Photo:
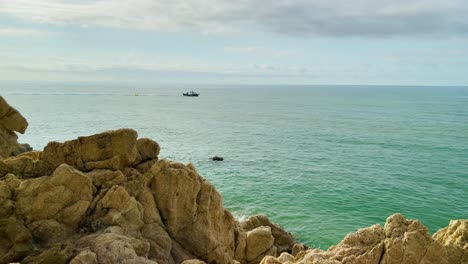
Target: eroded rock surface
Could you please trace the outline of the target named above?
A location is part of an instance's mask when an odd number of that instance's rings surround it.
[[[418,221],[405,219],[401,214],[394,214],[388,218],[383,228],[379,225],[375,225],[368,228],[358,230],[357,232],[347,235],[342,242],[335,246],[330,247],[327,251],[315,249],[308,249],[296,250],[293,261],[291,257],[281,258],[268,257],[263,259],[262,264],[296,263],[329,264],[425,264],[466,264],[468,259],[467,240],[468,228],[465,220],[452,221],[448,227],[440,230],[432,238],[429,234],[427,228]]]
[[[22,145],[17,142],[17,136],[15,131],[24,134],[28,126],[27,120],[14,108],[8,104],[2,96],[0,96],[0,160],[13,155],[17,155],[25,151],[31,150],[30,149],[29,145]]]
[[[253,218],[248,226],[256,230],[269,229],[269,241],[258,240],[247,245],[250,238],[246,233],[257,233],[243,228],[223,206],[221,196],[211,184],[199,175],[193,166],[165,160],[157,160],[160,148],[155,141],[148,139],[138,139],[136,131],[129,129],[120,129],[61,143],[52,141],[41,151],[29,152],[2,160],[3,171],[0,175],[0,223],[3,242],[0,250],[2,257],[0,262],[21,261],[28,263],[46,263],[55,257],[59,263],[175,263],[195,261],[210,263],[258,263],[264,255],[281,253],[274,244],[282,245],[282,251],[290,251],[280,236],[273,237],[282,228],[273,224],[264,216]],[[253,256],[249,252],[257,247],[269,249],[258,251],[252,260],[246,258]]]
[[[263,215],[253,216],[240,224],[223,206],[221,196],[211,184],[198,174],[193,165],[158,159],[160,148],[157,142],[144,138],[139,139],[136,131],[129,129],[114,130],[61,143],[52,141],[41,151],[26,152],[14,157],[9,157],[17,142],[13,131],[24,132],[28,123],[0,97],[0,139],[8,130],[14,141],[1,141],[2,150],[0,160],[0,264],[12,262],[31,263],[83,263],[102,264],[106,263],[185,264],[217,263],[222,264],[292,263],[311,264],[468,264],[468,220],[457,220],[431,237],[424,226],[416,220],[408,220],[397,214],[388,218],[385,226],[375,225],[346,236],[343,241],[327,250],[311,249],[304,245],[295,243],[294,237]]]

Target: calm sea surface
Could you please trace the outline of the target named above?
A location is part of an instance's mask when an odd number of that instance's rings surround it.
[[[162,148],[160,157],[183,162],[192,162],[202,176],[210,180],[223,195],[224,204],[238,219],[262,212],[291,232],[301,241],[313,246],[325,248],[340,241],[348,232],[377,223],[383,224],[387,216],[400,211],[407,218],[420,219],[432,232],[447,225],[450,219],[468,218],[468,88],[456,87],[326,86],[214,86],[153,85],[135,86],[120,84],[16,84],[0,84],[0,94],[26,117],[30,124],[26,134],[20,136],[20,141],[41,150],[50,140],[63,141],[112,129],[127,127],[136,129],[141,137],[149,137],[159,142]],[[194,89],[202,94],[197,98],[182,97],[181,92]],[[208,159],[215,155],[223,156],[225,161],[216,163]]]

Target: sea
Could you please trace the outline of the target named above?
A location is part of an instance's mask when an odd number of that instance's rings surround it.
[[[194,164],[201,176],[209,180],[222,195],[224,205],[236,218],[243,220],[255,214],[264,214],[293,234],[298,240],[310,246],[324,249],[341,241],[346,234],[374,224],[384,224],[387,217],[398,212],[410,219],[419,219],[432,233],[448,225],[450,219],[468,219],[468,87],[400,86],[332,86],[254,85],[144,84],[65,82],[41,83],[0,83],[0,94],[28,119],[29,127],[25,134],[18,137],[21,143],[29,143],[35,150],[41,150],[50,141],[64,141],[113,129],[134,128],[140,136],[156,140],[161,146],[160,158]],[[181,94],[191,90],[201,93],[199,97],[185,97]],[[209,159],[215,155],[223,157],[224,161],[218,163]]]

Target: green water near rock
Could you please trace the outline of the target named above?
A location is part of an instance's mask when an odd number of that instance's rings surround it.
[[[348,232],[377,223],[383,223],[388,215],[399,212],[408,218],[419,219],[433,232],[447,225],[450,219],[468,218],[468,87],[324,86],[226,86],[146,85],[140,86],[120,84],[78,84],[74,83],[32,84],[0,84],[0,94],[26,117],[30,124],[26,134],[20,136],[20,141],[29,143],[36,149],[42,149],[50,140],[62,141],[121,127],[135,128],[141,137],[149,137],[159,142],[162,148],[160,157],[183,162],[192,162],[202,176],[210,180],[222,194],[225,206],[239,218],[263,212],[290,231],[301,241],[313,246],[325,248],[340,241]],[[202,94],[197,98],[182,97],[185,90],[194,90]],[[208,158],[216,155],[224,157],[224,162],[214,162]]]

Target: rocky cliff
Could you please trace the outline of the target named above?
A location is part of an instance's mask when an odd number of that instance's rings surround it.
[[[61,143],[52,141],[41,151],[31,151],[10,157],[17,141],[1,141],[1,149],[5,155],[0,160],[0,263],[18,262],[25,263],[180,263],[189,264],[212,263],[242,263],[248,264],[265,263],[360,263],[364,264],[393,263],[445,263],[449,264],[468,263],[468,222],[464,220],[452,221],[448,227],[439,231],[431,237],[424,226],[417,221],[407,220],[398,214],[390,217],[384,227],[376,225],[346,236],[342,242],[326,251],[311,249],[296,243],[291,235],[262,215],[254,216],[243,222],[239,222],[223,207],[221,196],[212,185],[198,174],[193,165],[158,159],[159,145],[151,139],[139,138],[136,131],[129,129],[120,129]],[[27,125],[16,111],[8,110],[0,120],[0,127],[6,130],[24,132]]]
[[[15,131],[23,134],[26,130],[28,124],[26,120],[17,110],[12,107],[6,102],[2,96],[0,96],[0,159],[19,154],[26,151],[30,149],[29,145],[20,145],[17,141],[17,136]]]

